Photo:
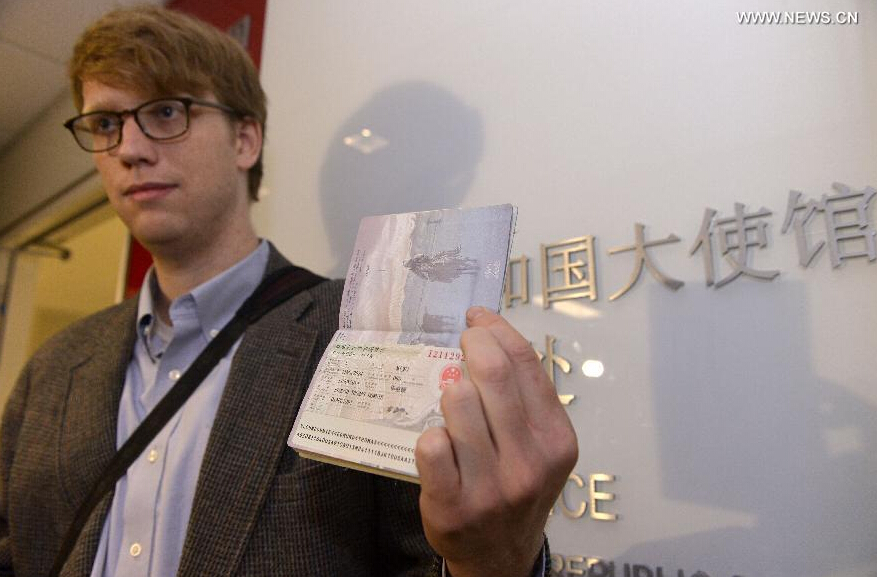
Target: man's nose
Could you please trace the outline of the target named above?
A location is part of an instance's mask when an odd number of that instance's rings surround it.
[[[120,128],[121,140],[117,149],[119,158],[128,164],[136,164],[144,162],[153,162],[155,158],[155,142],[150,139],[143,131],[137,122],[133,114],[126,114],[123,118]]]

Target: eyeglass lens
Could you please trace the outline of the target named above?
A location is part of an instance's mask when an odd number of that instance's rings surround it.
[[[150,138],[160,140],[173,138],[184,134],[188,127],[188,110],[185,102],[173,99],[149,102],[133,110],[136,122],[144,133]],[[74,134],[82,147],[95,152],[113,148],[121,142],[121,128],[124,121],[123,114],[114,112],[94,112],[79,117],[73,124]]]

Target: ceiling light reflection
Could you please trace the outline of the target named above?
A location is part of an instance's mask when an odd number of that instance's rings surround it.
[[[359,132],[343,137],[343,143],[347,146],[359,151],[364,154],[369,154],[378,150],[388,145],[388,140],[380,136],[375,134],[369,128],[362,128]]]

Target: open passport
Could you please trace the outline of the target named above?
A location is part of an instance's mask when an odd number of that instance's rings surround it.
[[[413,451],[418,437],[428,427],[444,425],[439,403],[442,391],[467,375],[459,338],[466,326],[465,311],[474,304],[499,311],[517,211],[510,204],[479,208],[439,210],[363,218],[361,222],[342,297],[338,329],[320,361],[287,442],[302,456],[418,483]]]

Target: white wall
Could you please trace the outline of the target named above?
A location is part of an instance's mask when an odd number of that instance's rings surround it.
[[[621,516],[615,523],[553,514],[548,532],[564,574],[580,574],[579,556],[617,560],[616,575],[624,575],[622,563],[719,576],[871,576],[877,561],[877,501],[874,497],[877,392],[875,350],[877,263],[859,257],[833,269],[825,250],[810,268],[799,267],[794,234],[780,232],[791,188],[817,201],[837,180],[859,189],[877,184],[877,9],[873,2],[846,0],[828,2],[771,0],[744,7],[740,2],[562,0],[536,3],[519,0],[420,2],[289,2],[269,1],[262,75],[270,100],[266,184],[271,193],[255,209],[258,227],[295,260],[319,272],[343,277],[358,219],[363,215],[441,207],[514,202],[520,209],[514,254],[530,256],[532,304],[516,306],[505,313],[543,351],[546,335],[556,336],[555,351],[573,364],[570,375],[558,373],[558,390],[578,396],[568,408],[581,442],[576,474],[614,473],[616,501],[601,506]],[[751,249],[750,266],[781,271],[771,282],[742,277],[719,289],[706,287],[701,253],[690,255],[707,206],[727,218],[738,201],[749,211],[767,208],[768,247]],[[540,306],[540,244],[594,234],[599,298]],[[614,303],[607,297],[626,283],[634,264],[632,252],[609,257],[607,249],[632,243],[635,222],[645,223],[647,241],[677,234],[681,242],[648,249],[660,270],[686,283],[677,293],[667,290],[645,270],[633,289]],[[752,9],[858,11],[858,26],[738,25],[736,11]],[[366,127],[387,144],[367,155],[343,143]],[[586,359],[600,359],[607,369],[600,379],[587,378],[578,370]],[[810,243],[826,237],[820,214],[808,227]],[[570,484],[565,498],[573,509],[587,493]]]

